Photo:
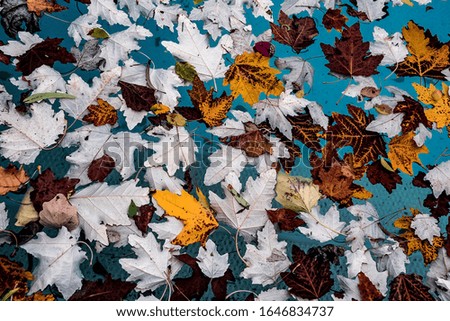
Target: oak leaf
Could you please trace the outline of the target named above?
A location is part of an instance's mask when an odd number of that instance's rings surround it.
[[[405,59],[397,65],[390,68],[399,76],[414,76],[427,77],[445,80],[445,77],[442,71],[450,66],[450,50],[448,44],[442,44],[435,35],[434,37],[429,30],[426,30],[411,20],[406,27],[403,27],[402,32],[403,36],[407,43],[407,48],[410,54]]]
[[[101,126],[107,124],[113,125],[117,122],[118,118],[116,109],[106,101],[102,99],[98,98],[97,101],[98,105],[90,105],[88,108],[89,113],[83,117],[83,120],[92,123],[96,126]]]
[[[298,18],[294,15],[291,19],[285,12],[281,11],[280,12],[278,20],[279,25],[270,22],[270,25],[274,36],[274,40],[280,43],[288,45],[298,54],[303,49],[313,44],[314,40],[313,38],[318,35],[318,31],[314,19],[307,17]]]
[[[106,154],[103,155],[103,156],[92,161],[88,168],[88,176],[90,180],[95,181],[103,182],[115,167],[115,162],[113,158]]]
[[[416,143],[413,139],[414,135],[414,132],[409,132],[401,136],[397,136],[392,139],[389,144],[389,149],[388,156],[391,162],[393,170],[398,169],[405,173],[409,175],[413,175],[413,162],[420,164],[422,164],[418,156],[421,153],[429,153],[428,148],[425,146],[418,147]]]
[[[118,84],[121,88],[123,97],[128,107],[135,111],[150,111],[151,107],[157,102],[155,96],[155,90],[148,87],[136,84],[128,83],[123,81],[119,81]]]
[[[371,55],[369,51],[370,46],[369,42],[363,42],[359,23],[355,23],[355,24],[345,29],[342,33],[341,39],[335,39],[335,47],[330,45],[321,43],[321,47],[329,63],[325,65],[334,73],[345,76],[363,76],[368,77],[379,72],[376,69],[383,58],[383,55]]]
[[[423,284],[422,277],[416,274],[404,274],[402,273],[393,279],[390,286],[391,290],[390,289],[389,301],[436,301],[433,297],[429,292],[430,289],[425,285]]]
[[[251,53],[245,52],[242,54],[237,56],[234,62],[225,74],[224,85],[230,84],[230,88],[235,96],[242,95],[243,100],[251,105],[252,105],[259,101],[260,92],[264,92],[267,95],[279,95],[283,92],[284,88],[281,81],[275,76],[279,71],[269,66],[269,62],[270,58],[262,56],[260,53]]]
[[[207,91],[203,82],[198,76],[195,76],[193,82],[193,87],[188,93],[195,108],[197,108],[201,113],[203,121],[210,127],[218,126],[222,124],[222,120],[225,118],[228,111],[231,108],[234,97],[233,96],[229,96],[224,92],[221,97],[217,98],[213,98],[214,87],[212,88],[208,91]]]
[[[157,201],[158,205],[164,209],[167,215],[172,216],[180,220],[184,223],[184,228],[176,238],[172,242],[172,244],[184,246],[198,242],[204,245],[209,235],[214,229],[218,227],[218,223],[215,218],[211,210],[205,208],[190,194],[183,190],[180,196],[169,191],[164,191],[158,190],[153,194],[153,198]]]
[[[11,165],[6,168],[0,167],[0,195],[4,195],[12,191],[16,191],[22,187],[29,179],[24,169],[22,168],[18,169],[14,166]]]
[[[431,128],[431,123],[427,117],[423,107],[420,103],[412,98],[407,96],[403,96],[404,100],[403,101],[399,101],[393,110],[394,113],[403,113],[403,119],[401,123],[402,130],[403,134],[414,131],[418,128],[421,122],[426,128]]]
[[[397,185],[402,183],[402,179],[397,170],[393,172],[386,169],[382,164],[380,160],[377,160],[367,167],[367,177],[371,184],[381,184],[390,194],[395,189]]]
[[[330,31],[334,28],[335,29],[340,32],[342,32],[343,27],[345,27],[348,20],[348,18],[342,14],[341,10],[339,9],[335,9],[329,8],[326,12],[322,19],[322,23],[327,30]]]
[[[42,12],[47,12],[49,13],[62,11],[67,9],[67,7],[62,6],[56,3],[56,0],[27,0],[27,7],[29,12],[33,12],[40,16],[42,15]]]
[[[416,91],[418,95],[418,99],[425,104],[432,105],[433,107],[425,110],[425,114],[427,119],[431,122],[436,123],[437,128],[442,128],[450,125],[450,106],[449,87],[446,83],[442,82],[442,91],[439,90],[432,84],[427,88],[413,82],[413,86]]]

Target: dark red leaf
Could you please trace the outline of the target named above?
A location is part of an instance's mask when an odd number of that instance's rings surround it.
[[[96,181],[103,182],[115,167],[115,160],[108,155],[106,154],[101,157],[95,160],[93,160],[88,169],[88,176],[92,181]]]
[[[192,191],[193,187],[193,185],[191,173],[191,168],[189,168],[185,171],[184,178],[185,182],[184,186],[186,191],[190,193]]]
[[[196,259],[187,254],[183,254],[176,257],[187,265],[192,268],[192,276],[188,278],[181,278],[175,279],[173,284],[174,290],[171,296],[171,301],[186,301],[194,299],[200,299],[207,290],[209,285],[210,279],[203,274],[197,264]]]
[[[21,71],[25,76],[30,74],[36,69],[43,65],[47,65],[53,68],[53,64],[57,61],[64,63],[76,63],[76,58],[63,47],[59,46],[63,39],[61,38],[48,38],[40,43],[34,45],[26,52],[17,58],[18,62],[16,66],[16,70]]]
[[[234,281],[235,279],[230,269],[228,269],[223,276],[219,278],[215,278],[211,280],[211,287],[214,294],[216,300],[223,301],[226,299],[227,291],[227,285],[228,281]]]
[[[135,111],[150,111],[150,108],[157,102],[155,96],[155,90],[148,87],[135,84],[128,83],[123,81],[119,81],[118,84],[121,88],[123,97],[125,100],[127,107],[128,107]]]
[[[100,280],[96,281],[87,281],[85,278],[82,282],[82,288],[76,291],[69,299],[69,301],[121,301],[136,287],[136,283],[127,282],[119,280],[113,280],[109,274],[104,281]]]
[[[295,116],[288,116],[287,118],[293,127],[292,132],[294,138],[300,141],[308,147],[312,149],[317,151],[321,150],[320,139],[318,135],[323,129],[320,125],[314,124],[312,118],[309,114],[306,113]]]
[[[270,58],[274,56],[275,50],[275,46],[269,42],[263,41],[262,41],[255,43],[253,49],[255,52],[259,52],[262,55]]]
[[[390,292],[389,301],[433,301],[435,300],[429,292],[429,288],[423,284],[422,277],[416,274],[404,274],[402,273],[393,279],[390,288]]]
[[[5,64],[9,64],[10,62],[10,56],[4,54],[1,50],[1,46],[5,45],[4,44],[1,40],[0,43],[0,62],[4,63]]]
[[[36,211],[39,212],[42,210],[42,204],[53,199],[56,195],[60,193],[68,197],[74,190],[75,186],[79,183],[80,179],[73,179],[65,177],[59,180],[55,178],[54,174],[51,169],[47,169],[35,179],[30,181],[30,183],[34,190],[30,193],[31,200]]]
[[[334,28],[335,29],[341,32],[343,27],[346,26],[346,22],[348,21],[348,18],[343,15],[340,9],[335,9],[329,8],[323,17],[322,22],[322,23],[327,30],[330,31]]]
[[[191,121],[197,121],[201,120],[203,116],[202,115],[201,111],[197,108],[189,107],[175,107],[175,110],[183,116],[186,120]]]
[[[145,204],[147,205],[140,206],[138,209],[138,214],[133,217],[134,220],[136,225],[141,232],[145,235],[147,234],[148,224],[149,224],[156,209],[155,207],[149,204]]]
[[[412,98],[407,96],[403,96],[404,100],[397,103],[397,104],[393,111],[395,113],[404,113],[402,124],[401,123],[402,128],[402,132],[405,133],[416,130],[420,123],[421,123],[428,128],[431,128],[432,124],[427,118],[424,111],[424,107],[417,101]]]
[[[359,281],[358,286],[362,301],[380,301],[384,298],[380,291],[379,291],[371,281],[363,272],[359,272],[357,276]]]
[[[347,11],[347,14],[351,16],[359,19],[363,21],[368,21],[369,19],[366,13],[358,11],[349,5],[347,4],[342,4],[342,6],[346,7]]]
[[[423,203],[424,206],[430,209],[432,216],[433,216],[438,219],[439,217],[448,215],[450,211],[450,196],[444,191],[436,198],[433,194],[429,194],[425,199]]]
[[[298,218],[298,213],[289,209],[281,208],[282,209],[270,210],[266,210],[266,211],[271,222],[275,224],[277,223],[281,230],[290,231],[294,231],[298,227],[305,224],[305,223],[302,219]]]
[[[411,183],[415,186],[423,188],[431,188],[431,183],[428,181],[424,179],[426,175],[424,172],[419,172],[414,178]]]
[[[390,193],[395,189],[397,185],[402,183],[402,179],[397,170],[394,172],[389,171],[383,167],[379,159],[368,166],[367,173],[367,177],[372,184],[382,184],[386,190]]]
[[[446,250],[447,256],[450,257],[450,217],[448,217],[448,222],[446,227],[447,237],[444,246]]]

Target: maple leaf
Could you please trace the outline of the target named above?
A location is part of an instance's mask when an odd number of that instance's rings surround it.
[[[113,125],[117,122],[118,118],[116,109],[111,105],[107,102],[99,98],[97,100],[98,105],[90,105],[88,108],[89,113],[83,117],[83,120],[92,123],[96,126],[101,126],[107,124]]]
[[[5,195],[9,192],[19,190],[29,179],[23,167],[18,169],[14,166],[11,165],[6,168],[0,167],[0,195]]]
[[[445,76],[443,75],[442,71],[450,66],[450,50],[447,44],[442,44],[435,35],[434,37],[429,30],[426,30],[412,21],[409,21],[407,26],[402,28],[403,37],[407,43],[407,48],[410,54],[401,62],[397,65],[390,68],[399,76],[413,76],[428,77],[443,80],[445,80]]]
[[[384,298],[380,291],[378,290],[372,282],[363,272],[359,272],[357,276],[359,281],[358,286],[362,301],[380,301]]]
[[[298,217],[298,213],[292,210],[284,208],[273,210],[267,210],[267,212],[269,219],[273,224],[277,224],[281,230],[288,231],[293,231],[301,225],[306,224],[303,220]]]
[[[384,55],[372,55],[368,52],[370,45],[368,42],[363,42],[359,23],[355,23],[355,24],[345,29],[342,33],[341,39],[335,39],[335,47],[330,45],[321,43],[321,47],[329,63],[325,65],[330,69],[330,72],[346,76],[363,76],[367,77],[379,73],[376,69],[382,60]]]
[[[90,180],[95,181],[103,182],[115,167],[115,160],[108,155],[106,154],[99,158],[92,161],[88,168],[88,176]]]
[[[257,157],[262,155],[266,153],[268,154],[272,154],[272,145],[269,140],[265,137],[261,131],[255,124],[251,123],[246,123],[244,124],[246,132],[238,136],[234,136],[222,139],[220,140],[227,145],[235,148],[243,150],[245,154],[249,157]]]
[[[170,298],[171,301],[189,301],[195,299],[199,300],[207,290],[210,282],[210,278],[206,277],[202,272],[198,265],[196,259],[187,254],[182,254],[177,256],[177,259],[189,266],[192,270],[192,275],[188,278],[180,278],[174,279],[174,286],[175,290],[172,294]]]
[[[225,275],[228,269],[229,265],[228,260],[229,256],[228,252],[222,255],[218,252],[216,244],[209,238],[204,247],[200,247],[197,257],[198,262],[197,263],[203,273],[208,277],[212,279],[215,278],[220,278]]]
[[[387,9],[386,2],[383,0],[382,1],[378,0],[356,0],[357,7],[358,9],[358,13],[362,13],[366,15],[365,16],[369,21],[373,21],[381,19],[386,15],[387,15],[386,10]]]
[[[399,174],[397,170],[393,171],[393,172],[386,169],[382,164],[379,159],[368,166],[367,173],[367,177],[372,184],[382,184],[385,189],[391,194],[394,189],[395,189],[397,185],[402,183],[402,178]]]
[[[101,17],[111,25],[119,24],[126,26],[131,25],[130,21],[127,14],[123,11],[119,10],[116,3],[112,0],[98,0],[94,1],[90,1],[88,8],[88,14],[97,17]]]
[[[371,161],[377,159],[379,155],[386,157],[385,144],[381,136],[365,129],[373,119],[371,115],[367,116],[363,110],[355,106],[347,105],[348,110],[351,116],[344,115],[333,112],[332,117],[336,124],[328,127],[328,130],[325,135],[325,138],[331,142],[334,146],[338,147],[349,146],[353,147],[354,163],[356,167],[361,167]]]
[[[414,231],[415,235],[416,235],[422,240],[428,240],[431,244],[435,236],[438,237],[440,236],[440,227],[436,224],[438,223],[437,219],[433,218],[428,214],[419,214],[414,215],[413,219],[410,226]]]
[[[413,176],[413,162],[420,164],[422,164],[418,156],[421,153],[429,153],[428,148],[425,146],[418,147],[416,143],[413,139],[414,134],[413,132],[409,132],[403,135],[394,137],[389,143],[389,149],[388,156],[391,162],[393,170],[398,169],[407,174]]]
[[[27,7],[29,12],[33,12],[37,14],[39,16],[41,16],[43,11],[49,13],[62,11],[67,9],[67,7],[62,6],[56,3],[56,0],[27,0]]]
[[[223,146],[208,157],[211,162],[211,165],[207,169],[204,178],[204,185],[209,186],[219,183],[231,173],[234,173],[238,175],[241,173],[248,161],[242,150],[238,149],[228,146]]]
[[[122,94],[125,100],[128,107],[135,111],[150,111],[150,108],[157,102],[155,98],[155,90],[148,87],[135,84],[128,83],[121,80],[118,83],[122,91]]]
[[[342,32],[342,28],[346,26],[346,23],[349,19],[342,14],[340,9],[335,9],[329,8],[326,12],[322,19],[322,23],[325,28],[330,32],[333,28],[340,32]]]
[[[202,116],[202,120],[210,127],[218,126],[222,124],[222,120],[225,118],[228,111],[231,108],[234,97],[226,95],[225,92],[218,98],[213,98],[213,93],[214,89],[212,87],[208,92],[206,89],[204,84],[197,75],[195,76],[193,82],[193,86],[191,90],[188,90],[188,93],[195,108],[199,109]]]
[[[25,76],[31,74],[34,70],[43,65],[47,65],[52,67],[56,60],[62,63],[76,63],[76,58],[63,47],[59,46],[63,39],[61,38],[46,38],[45,40],[32,46],[32,47],[23,54],[17,57],[18,61],[16,65],[16,70],[21,71]]]
[[[331,278],[330,263],[329,261],[320,257],[307,254],[294,245],[292,249],[292,256],[293,262],[290,266],[290,272],[284,272],[280,275],[289,288],[290,293],[300,298],[310,300],[319,299],[330,290],[334,283],[333,279]]]
[[[429,292],[429,288],[423,284],[422,277],[416,274],[401,274],[393,279],[390,286],[391,289],[389,299],[391,301],[436,301],[433,297]]]
[[[425,110],[426,119],[428,119],[428,121],[436,123],[437,128],[442,128],[450,125],[450,104],[449,89],[448,85],[442,82],[442,90],[440,91],[432,84],[427,88],[413,82],[413,86],[416,91],[418,95],[418,99],[422,102],[426,104],[432,105],[433,107]],[[429,128],[432,126],[428,126]]]
[[[198,242],[200,242],[204,246],[210,233],[219,226],[211,211],[203,206],[190,194],[183,190],[180,196],[169,191],[162,191],[158,190],[153,194],[153,198],[157,201],[158,205],[163,208],[167,215],[172,216],[180,220],[184,223],[184,228],[172,242],[172,244],[184,246]]]
[[[111,275],[108,274],[104,280],[90,281],[85,279],[82,281],[82,285],[81,289],[77,290],[69,299],[69,301],[121,301],[136,287],[135,283],[128,282],[115,279],[112,279]]]
[[[424,179],[430,182],[434,197],[439,197],[440,194],[445,191],[448,194],[450,194],[450,187],[448,183],[449,177],[450,161],[446,161],[441,163],[429,171],[424,177]]]
[[[297,139],[307,146],[309,148],[319,151],[321,148],[319,135],[324,129],[319,125],[315,124],[310,114],[306,113],[295,116],[288,116],[287,118],[290,123],[292,127],[293,138]]]
[[[403,61],[408,54],[408,51],[406,47],[401,33],[397,32],[389,36],[387,32],[383,29],[377,26],[374,26],[373,37],[376,42],[370,43],[370,50],[372,53],[377,55],[382,54],[383,58],[380,65],[390,65],[397,64]]]
[[[242,95],[243,100],[251,105],[257,103],[262,92],[268,95],[280,95],[284,89],[282,83],[275,75],[279,73],[279,71],[269,66],[269,58],[263,56],[259,53],[248,53],[246,52],[236,57],[234,62],[230,67],[225,74],[224,85],[228,85],[229,83],[234,96]]]
[[[275,60],[275,64],[278,69],[282,70],[286,69],[290,70],[290,73],[283,75],[283,80],[285,83],[285,90],[287,91],[291,90],[296,91],[304,90],[303,89],[306,82],[311,88],[313,83],[314,70],[311,64],[299,57],[288,57],[284,58],[278,58]]]
[[[401,125],[403,134],[413,131],[418,128],[421,122],[425,127],[431,128],[431,124],[429,120],[426,115],[426,111],[424,112],[423,106],[417,101],[408,96],[403,96],[404,100],[403,101],[399,101],[393,110],[394,113],[403,113],[403,117]]]
[[[308,227],[299,227],[300,232],[307,236],[311,239],[320,241],[321,242],[326,242],[331,240],[339,236],[342,230],[346,223],[340,221],[339,211],[337,210],[336,206],[332,206],[324,215],[320,214],[320,207],[316,205],[311,211],[307,213],[303,212],[300,213],[300,217],[304,220]]]
[[[442,216],[446,216],[450,211],[450,196],[446,192],[442,192],[437,198],[432,194],[429,195],[424,199],[423,204],[425,207],[429,208],[431,213],[433,217],[438,218]]]
[[[274,40],[280,43],[288,45],[298,54],[302,50],[314,43],[313,38],[319,34],[314,21],[311,17],[298,18],[294,15],[292,19],[282,11],[280,11],[278,20],[279,26],[273,23],[270,23],[271,28],[274,35]]]

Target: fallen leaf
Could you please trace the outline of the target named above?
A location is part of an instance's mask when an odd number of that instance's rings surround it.
[[[145,204],[145,205],[140,206],[137,211],[137,213],[133,218],[137,227],[143,234],[143,235],[147,234],[148,226],[156,209],[155,207],[149,204]]]
[[[6,168],[0,167],[0,195],[6,195],[7,193],[16,191],[20,189],[29,179],[25,171],[22,167],[19,169],[12,165],[11,165]]]
[[[440,42],[437,37],[432,35],[430,31],[423,28],[412,21],[409,21],[407,26],[402,28],[402,34],[407,43],[407,48],[410,54],[405,60],[390,68],[399,76],[413,76],[428,77],[443,80],[445,80],[445,76],[443,75],[442,71],[450,66],[450,53],[449,46]]]
[[[32,202],[31,201],[30,195],[33,189],[32,188],[28,188],[21,202],[21,204],[16,214],[16,221],[15,225],[24,227],[25,226],[30,222],[34,222],[39,220],[39,214],[34,207]]]
[[[28,292],[28,282],[34,279],[32,273],[26,270],[18,263],[11,261],[6,257],[0,255],[0,299],[2,299],[7,295],[9,291],[15,291],[13,298],[20,300],[26,296]]]
[[[426,128],[431,128],[431,123],[427,117],[423,107],[419,102],[407,96],[403,96],[404,100],[397,103],[397,104],[393,110],[394,113],[403,113],[403,119],[401,125],[403,134],[414,131],[418,128],[421,122]]]
[[[64,93],[54,92],[48,92],[44,93],[39,93],[33,94],[24,99],[23,100],[24,103],[30,104],[35,102],[39,102],[45,99],[56,99],[54,98],[63,99],[74,99],[77,97],[76,96]]]
[[[180,234],[172,241],[172,244],[184,246],[198,242],[204,245],[209,235],[214,229],[218,227],[218,223],[214,217],[212,211],[203,207],[192,195],[183,190],[180,195],[175,194],[168,191],[157,190],[153,195],[159,206],[163,208],[167,215],[169,215],[181,220],[184,224],[184,227]]]
[[[221,97],[217,98],[213,98],[214,87],[207,91],[204,84],[198,76],[195,76],[193,82],[193,87],[188,93],[195,108],[197,108],[201,113],[203,121],[210,127],[218,126],[222,124],[222,120],[225,118],[228,111],[231,108],[234,97],[233,96],[229,96],[224,92]]]
[[[378,73],[377,68],[383,58],[383,55],[371,55],[369,51],[370,46],[369,42],[363,42],[359,23],[355,23],[355,24],[345,29],[342,33],[341,39],[335,39],[335,47],[330,45],[321,43],[321,47],[329,63],[325,65],[334,73],[345,76],[363,76],[368,77]]]
[[[107,276],[104,280],[90,281],[85,279],[82,281],[82,285],[81,289],[77,290],[69,299],[69,301],[123,301],[126,296],[136,287],[135,283],[112,279],[111,275],[107,275]]]
[[[372,282],[363,272],[359,272],[357,276],[359,281],[358,286],[362,301],[380,301],[384,298],[380,291],[378,290]]]
[[[282,11],[280,11],[278,21],[279,25],[270,22],[270,25],[274,36],[274,40],[280,43],[288,45],[298,54],[302,50],[314,43],[313,38],[318,35],[318,31],[314,19],[307,17],[298,18],[294,15],[292,19]]]
[[[444,190],[437,198],[432,194],[430,194],[424,199],[423,204],[425,207],[429,208],[432,215],[436,218],[438,218],[442,216],[448,216],[446,215],[450,213],[450,195],[448,195]]]
[[[402,183],[402,179],[397,170],[393,172],[388,170],[382,165],[379,159],[368,166],[367,171],[367,177],[371,184],[381,184],[390,194],[395,189],[397,185]]]
[[[17,37],[18,33],[26,29],[28,32],[33,34],[40,31],[39,22],[37,15],[28,11],[26,5],[26,0],[17,0],[15,1],[9,1],[2,3],[2,17],[1,21],[6,34],[10,37],[14,38]]]
[[[418,95],[418,99],[425,104],[432,105],[433,107],[425,110],[425,114],[427,119],[431,122],[436,123],[437,128],[442,128],[450,125],[450,106],[449,87],[446,83],[442,82],[442,90],[439,90],[432,84],[427,88],[413,82],[413,86],[416,91]]]
[[[348,18],[342,14],[341,10],[340,9],[336,9],[329,8],[326,12],[322,19],[322,23],[325,28],[330,32],[333,28],[340,32],[342,32],[343,27],[345,27],[348,20]]]
[[[275,210],[267,210],[267,212],[269,219],[273,224],[277,224],[281,230],[288,231],[293,231],[297,229],[296,228],[306,223],[298,217],[298,213],[292,210],[284,208],[280,208]]]
[[[70,231],[75,229],[79,224],[77,208],[70,204],[67,199],[66,195],[62,194],[58,194],[51,200],[43,203],[42,206],[43,209],[39,212],[40,223],[45,226],[50,227],[60,228],[64,226]]]
[[[340,214],[338,210],[336,205],[332,205],[325,214],[320,214],[320,206],[313,207],[311,211],[307,213],[303,212],[300,213],[300,217],[304,220],[307,226],[303,227],[304,226],[299,227],[300,232],[305,235],[309,238],[323,243],[332,240],[341,235],[346,222],[340,221]]]
[[[319,299],[323,296],[330,290],[334,283],[331,274],[329,261],[319,257],[307,254],[294,245],[292,249],[292,256],[293,262],[290,266],[290,272],[284,272],[280,275],[289,288],[290,293],[302,299],[311,300]]]
[[[251,123],[244,124],[247,132],[238,136],[233,136],[226,138],[220,140],[228,146],[243,150],[246,155],[250,157],[258,157],[264,154],[272,154],[272,145],[267,137],[263,135],[261,131],[255,124]]]
[[[118,84],[122,90],[122,94],[127,106],[128,107],[135,111],[150,111],[151,107],[157,102],[155,96],[155,90],[148,87],[135,84],[129,83],[123,81],[119,81]]]
[[[284,89],[282,83],[275,75],[279,73],[279,71],[269,66],[269,58],[263,56],[259,53],[248,53],[246,52],[238,56],[225,74],[224,85],[228,85],[229,83],[234,96],[242,95],[243,100],[251,105],[257,103],[262,92],[268,95],[280,95]]]
[[[103,156],[99,158],[92,161],[88,168],[88,176],[90,180],[95,181],[103,182],[106,178],[112,171],[115,167],[115,162],[113,158],[106,154],[103,155]]]
[[[47,12],[49,13],[62,11],[67,9],[67,7],[62,6],[56,3],[56,0],[27,0],[27,7],[29,12],[37,13],[36,14],[41,17],[42,13],[43,12]]]
[[[300,141],[308,147],[314,150],[319,151],[321,147],[319,135],[324,129],[319,125],[315,124],[310,114],[305,113],[295,116],[288,116],[287,119],[291,123],[292,127],[292,133],[294,138]]]
[[[416,274],[404,274],[402,273],[393,279],[390,286],[391,290],[390,289],[389,301],[436,301],[433,297],[429,292],[429,288],[423,284],[422,277]]]
[[[209,239],[206,243],[205,247],[200,247],[198,253],[197,258],[198,262],[197,263],[201,270],[203,274],[212,279],[222,278],[228,270],[229,266],[228,260],[229,256],[228,252],[222,255],[218,252],[216,244],[211,240]]]
[[[409,132],[401,136],[397,136],[392,139],[389,144],[389,149],[388,156],[391,162],[393,169],[398,169],[407,174],[413,176],[413,161],[421,165],[422,164],[418,156],[421,153],[429,153],[428,148],[425,146],[418,147],[416,143],[413,139],[414,135],[414,132]]]
[[[96,126],[100,126],[108,124],[113,125],[117,122],[118,118],[116,109],[106,101],[102,99],[98,98],[97,101],[98,105],[90,105],[88,108],[89,113],[83,117],[83,120],[87,122],[92,123]]]
[[[192,82],[194,81],[195,77],[199,77],[196,71],[194,66],[193,66],[187,62],[177,62],[175,66],[175,73],[182,79],[187,81]]]
[[[1,46],[5,45],[4,44],[1,40],[0,43],[0,62],[2,62],[2,63],[7,65],[11,62],[10,59],[11,57],[10,56],[3,53],[1,49]]]

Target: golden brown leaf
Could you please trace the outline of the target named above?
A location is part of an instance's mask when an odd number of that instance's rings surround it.
[[[381,293],[372,282],[363,272],[359,272],[357,276],[359,281],[358,286],[362,301],[380,301],[384,298],[382,294]]]
[[[393,170],[398,169],[405,173],[409,175],[413,175],[413,162],[420,164],[422,164],[418,156],[421,153],[429,153],[428,149],[425,145],[418,147],[416,143],[413,139],[414,135],[414,132],[408,132],[408,133],[392,138],[389,144],[389,149],[388,156],[391,162]]]
[[[102,99],[98,98],[97,101],[98,105],[90,105],[88,108],[89,114],[83,117],[83,120],[92,123],[96,126],[101,126],[107,124],[113,125],[117,122],[118,118],[116,109],[111,105],[107,102]]]
[[[41,16],[42,12],[50,12],[48,13],[62,11],[67,9],[67,7],[62,6],[56,3],[56,0],[27,0],[27,7],[29,12],[33,12],[37,14],[39,16]]]
[[[237,56],[234,62],[225,74],[224,85],[230,84],[230,88],[235,96],[242,95],[243,100],[251,105],[259,101],[260,93],[265,93],[267,95],[279,95],[283,92],[284,88],[281,81],[274,75],[276,75],[281,72],[269,66],[269,62],[270,58],[264,56],[259,53],[251,53],[245,52],[242,54]]]
[[[10,166],[6,168],[0,167],[0,195],[4,195],[12,191],[17,191],[22,185],[28,181],[28,176],[23,168],[18,169],[14,166]]]
[[[431,105],[434,107],[425,110],[425,114],[428,120],[436,123],[437,128],[442,128],[450,125],[450,106],[449,89],[448,85],[443,82],[442,85],[442,90],[438,90],[432,83],[429,88],[427,88],[415,83],[412,84],[418,95],[418,99],[425,104]]]
[[[204,245],[211,231],[218,227],[218,223],[211,210],[207,209],[190,194],[183,190],[180,196],[169,191],[157,190],[153,195],[159,206],[163,208],[167,214],[181,220],[184,224],[184,228],[172,242],[172,244],[184,246],[198,242]]]

